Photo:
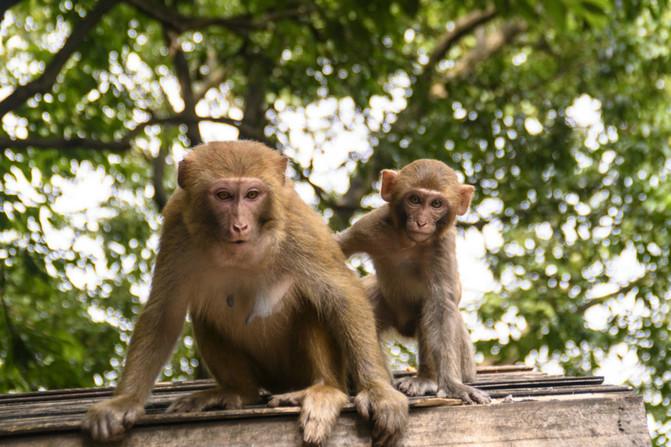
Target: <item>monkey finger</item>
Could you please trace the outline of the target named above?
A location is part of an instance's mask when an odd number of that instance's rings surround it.
[[[364,390],[360,392],[355,396],[354,400],[354,404],[358,414],[366,420],[370,420],[371,409],[371,405],[370,398],[368,392]]]
[[[468,405],[473,405],[477,402],[474,402],[474,401],[469,394],[470,393],[462,393],[461,395],[461,399]]]
[[[305,391],[299,391],[297,392],[292,392],[274,395],[267,405],[272,408],[280,406],[300,406],[305,396]]]
[[[125,431],[123,423],[123,414],[112,413],[107,416],[107,432],[108,434],[106,439],[112,440],[116,440],[121,439]]]
[[[476,389],[472,394],[472,397],[475,402],[479,404],[487,404],[491,403],[491,397],[485,392]]]
[[[128,429],[133,426],[138,417],[140,412],[136,409],[131,409],[124,413],[122,421],[122,426],[123,424],[124,429]]]

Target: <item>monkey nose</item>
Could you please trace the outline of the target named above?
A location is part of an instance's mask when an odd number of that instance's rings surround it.
[[[417,226],[420,228],[422,228],[422,227],[426,226],[427,222],[416,221]]]
[[[233,228],[234,232],[241,233],[245,232],[248,228],[248,224],[241,223],[239,224],[233,224]]]

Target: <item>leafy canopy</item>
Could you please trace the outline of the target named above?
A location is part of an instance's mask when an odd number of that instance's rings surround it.
[[[479,337],[478,352],[489,362],[555,363],[570,373],[595,371],[621,356],[634,360],[629,379],[645,396],[657,445],[669,443],[671,386],[670,293],[671,164],[670,137],[671,14],[665,0],[464,1],[255,1],[103,0],[43,2],[25,0],[5,11],[0,29],[0,149],[0,391],[115,383],[135,317],[145,299],[160,226],[159,212],[175,183],[174,163],[191,145],[222,136],[260,139],[292,156],[292,173],[302,191],[338,230],[373,203],[376,172],[421,157],[440,158],[464,174],[464,180],[478,187],[473,209],[461,228],[486,235],[486,260],[499,286],[469,303],[468,311],[488,336]],[[190,378],[200,369],[188,329],[163,377]],[[412,361],[410,349],[396,346],[402,361]],[[78,203],[65,199],[75,188],[83,199]]]

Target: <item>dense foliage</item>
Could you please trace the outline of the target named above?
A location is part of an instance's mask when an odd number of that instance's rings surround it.
[[[461,227],[485,234],[487,261],[499,286],[468,308],[493,335],[478,341],[478,350],[489,363],[556,363],[570,373],[594,371],[612,357],[634,358],[629,379],[645,396],[658,446],[671,438],[670,242],[671,232],[671,15],[665,0],[429,1],[406,0],[332,1],[99,0],[45,2],[22,0],[3,13],[0,29],[0,290],[0,391],[92,385],[115,382],[134,319],[144,299],[156,247],[161,208],[174,185],[174,164],[188,146],[223,136],[261,139],[292,157],[292,173],[301,191],[339,230],[370,204],[377,171],[421,157],[438,158],[457,168],[477,190],[473,210]],[[180,378],[194,375],[199,367],[191,337],[186,335],[164,377]],[[76,189],[80,202],[64,199]]]

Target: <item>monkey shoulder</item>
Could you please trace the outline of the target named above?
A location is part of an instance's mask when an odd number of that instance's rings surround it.
[[[356,222],[347,231],[352,239],[356,241],[363,249],[362,251],[370,255],[381,254],[388,251],[388,248],[394,246],[398,240],[397,232],[391,219],[388,204],[367,213]]]

